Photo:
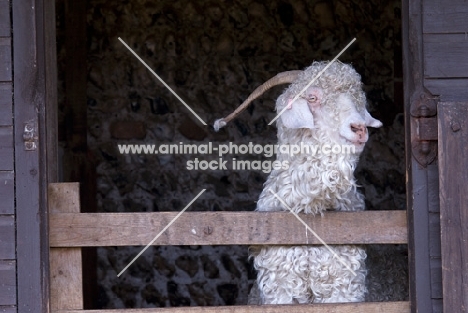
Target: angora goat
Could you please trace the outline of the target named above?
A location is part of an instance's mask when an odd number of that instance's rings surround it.
[[[256,211],[283,211],[288,209],[274,196],[273,191],[296,213],[322,214],[326,210],[347,211],[359,211],[364,209],[364,198],[358,190],[353,173],[360,154],[368,138],[367,127],[379,127],[383,124],[372,117],[366,109],[366,100],[359,74],[349,65],[338,62],[332,63],[326,71],[292,103],[293,98],[327,66],[328,62],[315,62],[303,71],[292,71],[279,74],[255,90],[249,98],[232,114],[215,122],[215,130],[223,126],[263,92],[275,85],[287,83],[292,83],[277,100],[275,109],[279,112],[288,105],[286,110],[277,121],[278,145],[312,145],[319,147],[338,145],[352,145],[355,149],[355,153],[320,153],[301,153],[294,155],[277,153],[278,161],[288,161],[290,165],[288,169],[282,168],[273,170],[268,177],[257,204]],[[366,254],[361,247],[349,245],[332,246],[340,261],[324,246],[266,246],[253,248],[254,265],[258,272],[257,280],[261,303],[268,304],[346,302],[355,302],[364,301],[366,290],[365,280],[366,274],[365,262]]]

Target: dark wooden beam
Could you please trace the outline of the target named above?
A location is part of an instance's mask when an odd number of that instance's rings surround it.
[[[431,275],[429,247],[428,173],[435,165],[430,165],[423,169],[414,158],[412,152],[412,141],[417,135],[417,131],[411,117],[411,102],[423,89],[423,78],[424,68],[423,59],[422,0],[402,0],[402,37],[404,84],[406,150],[407,203],[408,225],[408,244],[409,272],[411,313],[433,313],[431,294]]]
[[[53,91],[56,86],[47,86],[46,68],[55,66],[55,64],[47,64],[45,53],[56,53],[51,47],[45,47],[45,37],[44,21],[48,19],[55,20],[54,13],[49,7],[53,1],[33,0],[12,0],[12,21],[14,30],[12,45],[15,52],[13,60],[14,78],[14,130],[16,205],[17,273],[17,293],[18,313],[24,313],[47,312],[49,308],[49,272],[48,247],[47,183],[46,140],[44,135],[46,126],[45,94],[47,89]],[[26,151],[23,136],[26,122],[38,125],[38,131],[34,134],[38,137],[37,148]]]
[[[87,121],[86,88],[87,83],[86,52],[86,1],[65,0],[65,46],[66,50],[65,71],[65,87],[66,91],[65,100],[65,115],[68,122],[66,131],[67,147],[74,152],[79,152],[86,153],[87,147]]]
[[[86,30],[87,0],[64,0],[65,13],[65,45],[67,54],[65,61],[65,140],[66,138],[63,163],[63,182],[78,182],[83,186],[80,190],[82,207],[82,212],[96,212],[97,207],[96,198],[97,191],[96,172],[96,165],[93,157],[87,146],[87,96],[86,92],[87,86],[87,35]],[[85,310],[95,306],[97,292],[97,253],[95,248],[82,248],[84,281]]]

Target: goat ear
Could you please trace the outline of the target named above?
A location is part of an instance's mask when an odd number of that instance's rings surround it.
[[[293,103],[289,103],[290,99],[288,102],[288,106],[292,106],[286,110],[280,117],[284,125],[289,128],[310,128],[310,129],[314,128],[314,119],[308,104],[306,100],[302,99],[298,99]]]
[[[379,127],[383,126],[382,122],[372,117],[368,111],[366,109],[365,114],[365,123],[367,127],[379,128]]]

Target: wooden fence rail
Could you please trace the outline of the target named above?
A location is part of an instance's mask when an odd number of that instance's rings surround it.
[[[185,307],[163,308],[139,309],[100,310],[60,310],[55,313],[349,313],[353,312],[360,313],[409,313],[409,303],[405,301],[399,302],[360,303],[326,304],[300,305],[282,305],[242,306],[208,307]]]
[[[295,313],[349,313],[353,312],[366,313],[410,313],[410,302],[324,304],[300,305],[204,307],[167,308],[116,310],[83,310],[81,255],[81,247],[92,246],[145,246],[178,214],[171,212],[141,213],[80,213],[79,188],[78,183],[59,183],[49,185],[50,238],[51,298],[52,312],[57,313],[157,313],[278,313],[282,312]],[[202,245],[319,244],[319,242],[292,214],[283,212],[268,213],[250,212],[186,212],[164,233],[153,244],[158,245]],[[406,211],[366,211],[364,212],[331,212],[321,216],[300,215],[305,221],[327,244],[407,244]]]
[[[290,212],[185,212],[172,226],[155,241],[153,245],[214,245],[301,244],[321,244]],[[50,214],[50,246],[55,247],[110,246],[146,246],[178,213],[168,212],[157,212],[155,213],[68,213]],[[365,211],[363,212],[331,212],[321,216],[299,215],[327,244],[372,244],[376,243],[395,244],[407,242],[406,211]]]

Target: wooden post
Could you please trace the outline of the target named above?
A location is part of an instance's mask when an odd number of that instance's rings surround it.
[[[50,305],[52,310],[83,309],[83,286],[82,271],[81,248],[50,248]],[[50,214],[57,213],[80,213],[79,183],[55,183],[49,185],[48,194]]]
[[[443,303],[443,312],[468,312],[468,182],[468,102],[446,103],[441,102],[438,106],[439,121],[438,125],[439,137],[439,166],[440,200],[442,263]]]

